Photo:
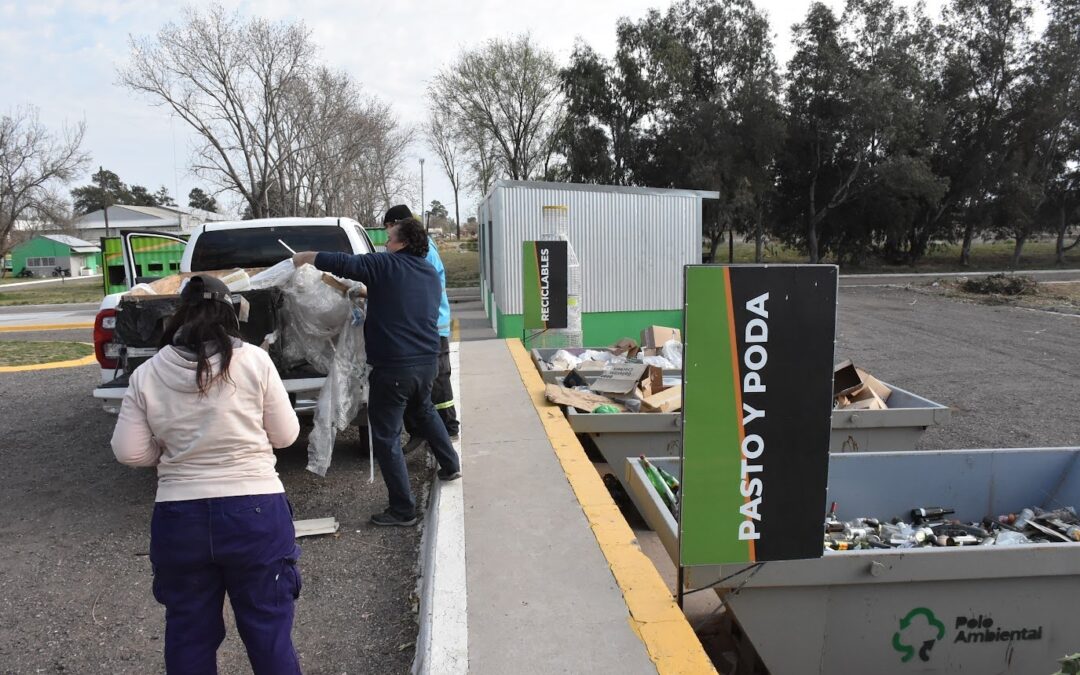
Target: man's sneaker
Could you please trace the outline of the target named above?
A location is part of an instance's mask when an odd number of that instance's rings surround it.
[[[408,527],[415,526],[418,521],[415,515],[410,518],[404,518],[394,513],[388,508],[384,512],[372,515],[370,520],[374,525],[381,526],[389,526]]]
[[[412,435],[402,449],[404,454],[408,454],[418,449],[425,444],[426,440],[422,437],[418,435]]]
[[[437,473],[438,478],[443,481],[452,481],[461,478],[462,474],[460,470],[449,471],[445,469],[440,468]]]

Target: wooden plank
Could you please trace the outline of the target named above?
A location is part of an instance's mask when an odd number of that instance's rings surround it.
[[[297,538],[311,536],[336,533],[340,526],[336,518],[331,517],[323,518],[300,520],[294,521],[294,526]]]

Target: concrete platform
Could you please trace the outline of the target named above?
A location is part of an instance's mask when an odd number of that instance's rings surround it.
[[[543,383],[519,342],[496,340],[479,302],[466,302],[455,308],[451,360],[462,428],[461,445],[464,479],[447,484],[435,482],[425,524],[421,584],[420,634],[414,673],[659,673],[715,672],[690,626],[673,601],[669,587],[643,552],[559,409],[543,400]]]

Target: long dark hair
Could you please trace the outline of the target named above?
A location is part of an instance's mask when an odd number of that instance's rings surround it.
[[[233,338],[240,338],[239,326],[233,306],[224,301],[199,297],[185,297],[177,310],[167,322],[159,347],[164,348],[174,343],[196,353],[196,382],[200,395],[205,395],[215,381],[219,378],[226,382],[232,382],[228,373],[233,351]],[[215,354],[220,355],[220,367],[218,373],[214,375],[209,358]],[[180,337],[175,339],[179,331]]]

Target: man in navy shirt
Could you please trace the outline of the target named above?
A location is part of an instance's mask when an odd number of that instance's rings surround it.
[[[392,224],[387,230],[386,252],[359,255],[325,252],[300,252],[293,257],[294,265],[313,264],[317,269],[364,283],[367,287],[368,311],[364,326],[368,362],[371,366],[368,414],[374,452],[389,494],[389,508],[371,518],[373,524],[385,526],[411,526],[417,523],[415,506],[404,456],[400,444],[404,411],[409,407],[418,411],[416,422],[423,437],[427,439],[440,467],[438,477],[444,481],[460,478],[460,460],[452,445],[446,429],[431,401],[432,384],[436,374],[440,347],[437,323],[442,290],[438,274],[427,260],[428,238],[422,225],[413,217]]]

